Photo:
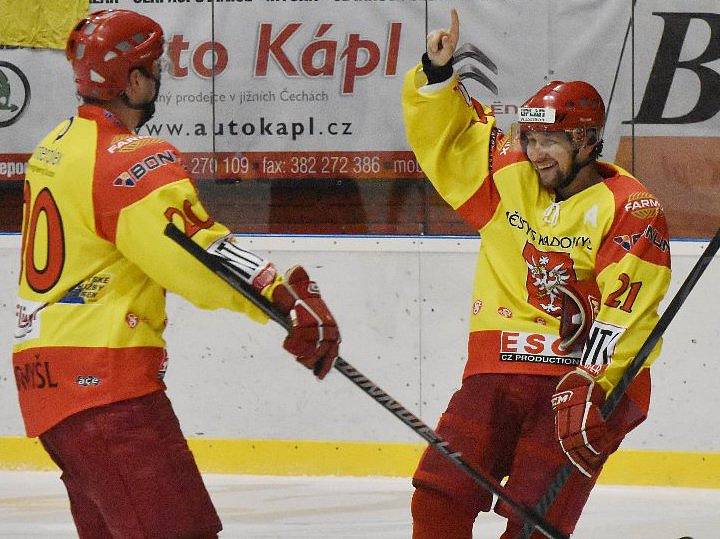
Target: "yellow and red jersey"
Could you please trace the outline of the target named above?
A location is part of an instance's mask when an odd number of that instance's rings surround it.
[[[420,65],[406,74],[402,96],[406,135],[419,163],[439,194],[469,223],[480,232],[481,240],[473,290],[467,362],[464,377],[480,373],[511,373],[559,376],[581,364],[599,373],[599,383],[610,392],[658,320],[657,308],[670,283],[670,255],[667,226],[662,208],[655,196],[640,182],[616,165],[597,163],[604,180],[564,200],[556,201],[552,192],[542,188],[536,172],[519,145],[497,129],[491,108],[465,99],[465,92],[456,76],[443,83],[429,85]],[[603,295],[597,316],[583,350],[564,354],[559,348],[560,284],[595,278]],[[648,358],[648,366],[660,352],[659,343]]]
[[[211,248],[229,234],[228,229],[211,219],[204,208],[175,148],[162,140],[132,134],[107,109],[83,104],[75,117],[61,123],[41,141],[27,164],[21,262],[13,361],[21,408],[28,436],[37,436],[66,417],[84,409],[165,389],[162,379],[167,363],[163,333],[166,324],[165,303],[166,290],[182,295],[201,308],[228,308],[243,312],[261,323],[268,318],[239,294],[228,293],[228,286],[162,233],[170,219],[203,248]]]

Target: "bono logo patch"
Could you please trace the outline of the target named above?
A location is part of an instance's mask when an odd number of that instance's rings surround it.
[[[159,152],[133,164],[129,169],[123,172],[114,180],[113,185],[117,187],[134,187],[147,173],[151,171],[169,164],[175,163],[177,160],[174,154],[170,150],[163,152]]]

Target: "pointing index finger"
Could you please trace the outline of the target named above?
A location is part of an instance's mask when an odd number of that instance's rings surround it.
[[[452,7],[451,12],[451,23],[449,31],[450,36],[456,43],[459,38],[459,17],[456,9]]]

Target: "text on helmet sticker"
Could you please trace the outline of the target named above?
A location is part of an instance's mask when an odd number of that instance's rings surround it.
[[[519,110],[519,121],[522,123],[544,123],[551,124],[555,122],[555,109],[543,107],[521,107]]]

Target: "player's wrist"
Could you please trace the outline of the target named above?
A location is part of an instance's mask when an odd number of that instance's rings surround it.
[[[428,84],[435,84],[443,82],[451,78],[453,74],[452,58],[445,64],[441,66],[438,66],[432,63],[427,52],[422,55],[422,62],[423,70],[428,80]]]

